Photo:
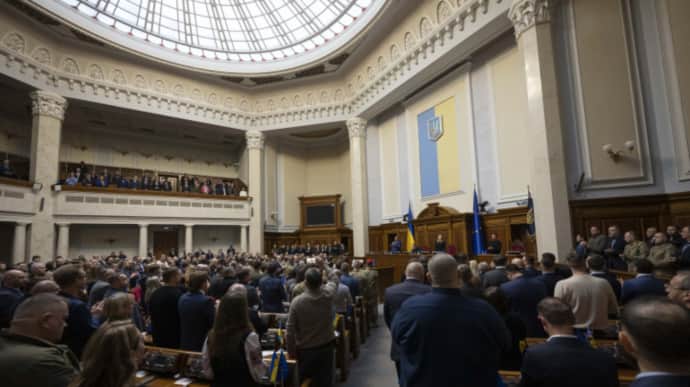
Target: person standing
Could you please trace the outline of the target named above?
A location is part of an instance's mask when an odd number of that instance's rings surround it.
[[[549,337],[545,343],[529,346],[525,352],[522,364],[520,387],[554,386],[565,387],[578,387],[582,386],[597,387],[617,387],[619,383],[616,363],[614,358],[606,352],[596,350],[587,343],[581,341],[574,334],[573,326],[575,319],[570,306],[556,298],[546,298],[538,304],[538,317]]]
[[[400,386],[469,387],[496,387],[501,356],[510,346],[510,339],[507,328],[498,313],[487,303],[479,299],[465,297],[460,292],[456,261],[451,255],[441,253],[434,255],[429,264],[433,291],[429,294],[417,295],[409,298],[395,315],[392,326],[392,339],[400,350]]]
[[[149,301],[148,305],[151,322],[153,341],[154,346],[178,349],[180,346],[180,318],[178,308],[179,299],[182,295],[182,290],[179,286],[181,278],[181,273],[177,267],[171,267],[164,270],[162,277],[164,285],[153,292]]]
[[[82,299],[86,285],[86,276],[83,270],[79,266],[72,264],[68,264],[60,267],[53,273],[53,278],[60,288],[59,295],[63,297],[67,303],[69,310],[69,316],[66,321],[67,325],[64,330],[61,343],[67,345],[78,358],[80,358],[88,340],[98,327],[98,323],[96,318],[92,314],[86,303]]]
[[[641,372],[629,386],[634,387],[685,387],[690,386],[690,344],[690,328],[690,311],[670,300],[659,298],[646,298],[632,302],[624,308],[621,318],[621,329],[619,333],[619,342],[627,352],[633,355],[636,359]]]
[[[528,337],[544,337],[545,333],[537,317],[537,306],[540,301],[547,297],[547,290],[545,286],[542,282],[532,278],[528,278],[524,276],[517,266],[511,264],[506,267],[506,271],[510,281],[502,284],[500,288],[507,298],[509,306],[509,310],[519,316],[525,326]]]
[[[8,270],[2,278],[2,285],[0,288],[0,329],[9,327],[14,310],[24,298],[25,296],[22,290],[26,283],[26,275],[23,271],[17,270]]]
[[[79,362],[75,355],[65,346],[57,344],[62,336],[68,314],[67,302],[61,297],[54,294],[42,293],[31,297],[21,303],[17,308],[9,329],[0,332],[0,373],[3,387],[23,387],[27,386],[56,387],[66,387],[69,383],[79,372]]]
[[[201,351],[208,332],[212,327],[215,315],[215,307],[213,299],[209,297],[205,294],[209,286],[208,276],[206,272],[201,271],[191,272],[189,279],[189,291],[180,297],[178,304],[178,310],[180,322],[180,349],[190,351]]]
[[[416,295],[430,293],[431,287],[424,283],[424,268],[420,262],[411,262],[406,266],[405,274],[406,278],[404,282],[391,286],[385,290],[383,311],[384,315],[384,320],[388,328],[391,329],[393,320],[396,314],[404,302],[409,298]],[[400,377],[400,359],[399,350],[394,341],[391,342],[390,357],[395,364],[398,377]]]
[[[628,270],[630,270],[631,265],[637,260],[645,258],[649,255],[649,249],[648,245],[644,242],[636,239],[636,235],[634,231],[630,230],[625,233],[624,238],[626,242],[624,249],[622,254],[624,259],[628,265]]]
[[[434,245],[434,252],[446,252],[446,243],[444,239],[442,234],[438,234]]]
[[[333,327],[333,297],[337,288],[333,282],[328,282],[322,289],[322,272],[316,268],[311,268],[306,271],[305,276],[306,291],[294,299],[291,304],[288,315],[286,337],[287,348],[289,356],[298,360],[300,384],[306,379],[311,379],[310,387],[329,387],[333,385],[334,375],[334,342],[335,338]]]

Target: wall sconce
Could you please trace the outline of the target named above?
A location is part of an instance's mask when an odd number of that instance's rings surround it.
[[[36,193],[42,190],[43,188],[43,184],[39,182],[34,182],[31,188],[34,193]]]
[[[608,154],[614,163],[618,163],[623,155],[623,150],[614,150],[613,145],[609,144],[605,144],[602,148],[603,151]],[[626,150],[631,153],[635,147],[635,143],[631,140],[627,140],[623,145]]]

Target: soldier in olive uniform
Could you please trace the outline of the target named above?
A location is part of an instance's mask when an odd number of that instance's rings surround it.
[[[369,325],[374,327],[378,326],[378,288],[377,284],[378,280],[378,272],[367,265],[361,270],[362,265],[361,261],[356,261],[352,264],[355,268],[353,275],[359,280],[360,288],[360,294],[364,297],[364,301],[367,309],[367,313],[369,320]]]
[[[666,234],[658,231],[655,235],[655,239],[654,246],[650,250],[648,259],[656,266],[661,266],[669,264],[675,262],[677,253],[676,248],[672,244],[668,242]]]
[[[601,233],[599,227],[593,225],[590,229],[590,238],[587,242],[588,252],[589,254],[593,254],[604,255],[604,251],[607,246],[607,236]]]
[[[626,232],[624,236],[626,243],[623,253],[624,260],[625,260],[629,267],[636,261],[640,259],[646,259],[649,255],[649,249],[646,243],[638,240],[637,241],[635,232],[631,230]]]

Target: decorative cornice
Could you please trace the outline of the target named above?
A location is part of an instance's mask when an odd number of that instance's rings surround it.
[[[247,149],[255,149],[262,150],[264,147],[265,137],[263,133],[259,131],[254,130],[250,130],[245,133],[246,141],[247,145]]]
[[[518,39],[522,33],[535,25],[545,23],[549,23],[551,19],[550,9],[558,0],[513,0],[509,13],[509,17],[513,24],[515,29],[515,35]]]
[[[33,115],[46,116],[52,117],[62,121],[64,117],[68,104],[67,100],[58,94],[39,90],[31,93],[30,95],[32,103],[32,111]]]
[[[366,138],[367,121],[359,117],[355,117],[347,120],[346,123],[348,130],[349,138],[352,139],[359,137]]]
[[[64,61],[57,65],[49,48],[38,46],[30,53],[16,42],[25,40],[20,31],[10,31],[0,45],[0,73],[28,84],[36,88],[54,91],[66,97],[114,106],[243,130],[271,130],[319,124],[341,123],[353,116],[376,114],[367,111],[377,104],[387,104],[386,98],[401,91],[402,87],[431,65],[446,57],[482,27],[504,17],[509,7],[509,0],[466,0],[456,7],[454,2],[444,1],[439,12],[442,17],[423,17],[412,32],[417,38],[404,49],[403,34],[400,41],[393,42],[377,62],[349,74],[341,87],[335,87],[331,90],[307,89],[270,96],[255,99],[250,95],[226,95],[215,90],[203,90],[203,86],[192,86],[182,83],[173,85],[154,79],[130,80],[123,72],[124,68],[112,67],[84,59]],[[141,78],[140,68],[130,72]],[[500,33],[501,26],[497,26],[495,33]]]

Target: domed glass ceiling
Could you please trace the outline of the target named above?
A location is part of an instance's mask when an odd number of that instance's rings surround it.
[[[333,51],[346,42],[336,43],[340,36],[362,28],[373,18],[369,14],[378,12],[385,0],[31,0],[37,4],[73,21],[76,15],[66,15],[66,10],[55,9],[55,2],[92,21],[122,35],[144,42],[157,51],[162,47],[177,54],[229,63],[258,63],[279,62],[330,46],[326,51]],[[112,40],[109,36],[84,24],[84,19],[76,23],[87,31]]]

